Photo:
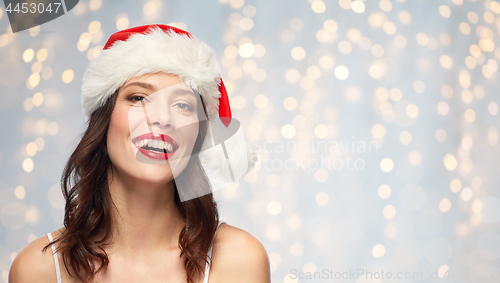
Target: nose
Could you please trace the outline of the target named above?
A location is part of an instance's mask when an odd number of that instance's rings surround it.
[[[156,126],[163,129],[171,129],[175,128],[175,123],[171,112],[167,102],[159,100],[161,101],[156,101],[150,104],[146,107],[143,101],[143,107],[145,111],[146,119],[148,126]]]

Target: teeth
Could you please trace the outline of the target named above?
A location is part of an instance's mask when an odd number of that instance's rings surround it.
[[[167,142],[156,140],[145,139],[135,143],[136,146],[139,147],[150,147],[155,148],[161,150],[165,149],[169,153],[173,151],[174,147],[173,145]]]

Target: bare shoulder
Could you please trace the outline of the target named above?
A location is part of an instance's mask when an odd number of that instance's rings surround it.
[[[57,281],[55,269],[54,258],[50,247],[43,251],[42,250],[49,242],[47,235],[44,235],[31,242],[20,251],[16,256],[10,268],[8,282],[13,283],[26,283],[31,282],[52,283]],[[56,237],[61,233],[57,230],[52,233],[53,237]]]
[[[270,271],[268,255],[263,245],[257,239],[247,232],[241,229],[225,224],[221,224],[217,232],[213,247],[212,264],[210,275],[210,282],[215,282],[219,283],[226,282],[246,282],[265,283],[270,282]]]

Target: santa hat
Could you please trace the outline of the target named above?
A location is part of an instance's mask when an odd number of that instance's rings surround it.
[[[111,35],[100,54],[95,59],[91,61],[84,75],[82,90],[82,101],[85,118],[89,119],[94,111],[105,104],[108,98],[128,80],[145,74],[162,72],[177,75],[180,80],[199,93],[206,107],[207,113],[210,118],[218,117],[228,129],[231,122],[231,111],[228,97],[213,50],[207,45],[194,37],[186,31],[167,25],[155,24],[135,27],[119,31]],[[217,150],[217,144],[208,144],[211,140],[206,138],[200,154],[200,160],[212,183],[219,187],[235,181],[253,167],[255,156],[248,142],[241,143],[242,134],[239,128],[239,133],[232,136],[240,141],[227,141],[227,146],[232,144],[234,148],[227,147]],[[232,182],[226,180],[228,175],[223,172],[228,165],[234,167],[231,171]],[[230,157],[221,159],[221,154]]]

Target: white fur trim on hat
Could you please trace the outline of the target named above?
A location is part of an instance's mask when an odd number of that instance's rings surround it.
[[[221,95],[219,91],[220,71],[213,51],[208,45],[197,39],[173,32],[165,32],[157,27],[149,30],[147,34],[133,34],[125,41],[118,40],[109,48],[102,51],[100,55],[91,61],[84,75],[82,90],[82,101],[85,118],[88,120],[94,111],[105,104],[108,98],[129,79],[151,73],[163,72],[179,76],[180,80],[199,92],[205,104],[209,117],[218,116],[219,99]]]

